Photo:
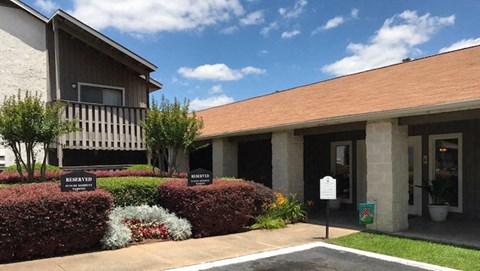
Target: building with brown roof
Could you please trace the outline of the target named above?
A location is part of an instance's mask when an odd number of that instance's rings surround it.
[[[445,194],[450,216],[478,220],[480,216],[480,144],[477,140],[480,134],[480,47],[477,46],[311,84],[197,112],[205,123],[199,141],[211,143],[209,148],[190,154],[190,168],[202,167],[213,170],[215,176],[232,176],[255,180],[280,191],[295,193],[306,200],[319,201],[319,179],[327,175],[334,175],[337,180],[337,196],[343,208],[355,210],[359,202],[374,201],[377,205],[377,220],[370,228],[386,231],[397,231],[408,227],[408,215],[426,215],[429,201],[429,195],[414,185],[422,185],[422,179],[441,179],[452,185]]]

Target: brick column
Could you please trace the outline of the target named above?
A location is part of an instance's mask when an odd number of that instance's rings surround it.
[[[376,200],[377,206],[376,215],[374,224],[368,225],[367,228],[370,229],[388,232],[394,232],[408,228],[408,127],[398,125],[398,119],[387,119],[389,120],[371,121],[368,122],[366,128],[367,173],[367,200]]]
[[[238,171],[238,163],[237,165],[238,157],[238,144],[235,142],[229,142],[227,138],[222,138],[220,139],[214,139],[212,143],[212,153],[213,173],[214,177],[237,177]]]
[[[272,144],[272,188],[275,190],[286,194],[291,193],[296,194],[299,199],[303,201],[304,191],[304,176],[303,159],[304,161],[303,153],[304,143],[303,136],[295,136],[293,130],[288,131],[276,132],[272,134],[271,142]]]

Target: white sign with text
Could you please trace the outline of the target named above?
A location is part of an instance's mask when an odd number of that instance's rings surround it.
[[[335,200],[336,198],[336,179],[333,178],[329,176],[323,177],[325,178],[320,179],[320,199],[325,200]]]

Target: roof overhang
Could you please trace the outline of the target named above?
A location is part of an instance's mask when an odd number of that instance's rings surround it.
[[[152,72],[158,68],[155,65],[136,54],[97,31],[70,15],[62,10],[57,10],[47,22],[50,23],[56,21],[61,29],[81,40],[91,46],[115,59],[136,71],[140,74],[144,74]]]
[[[303,122],[274,126],[262,127],[255,129],[213,134],[205,136],[201,135],[195,139],[197,141],[221,138],[236,136],[242,136],[267,133],[289,130],[308,128],[341,124],[365,121],[372,121],[384,119],[397,118],[431,114],[453,112],[465,110],[478,109],[480,108],[480,100],[476,99],[477,100],[471,100],[445,104],[432,105],[419,107],[398,109],[378,112],[371,112],[362,114],[342,116],[325,119],[321,119]]]

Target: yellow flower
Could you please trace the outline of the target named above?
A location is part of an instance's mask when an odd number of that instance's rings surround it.
[[[277,199],[277,204],[281,205],[286,203],[287,201],[287,200],[282,193],[278,192],[276,193]]]
[[[275,202],[274,204],[273,202],[271,205],[271,208],[275,208],[276,206]]]

